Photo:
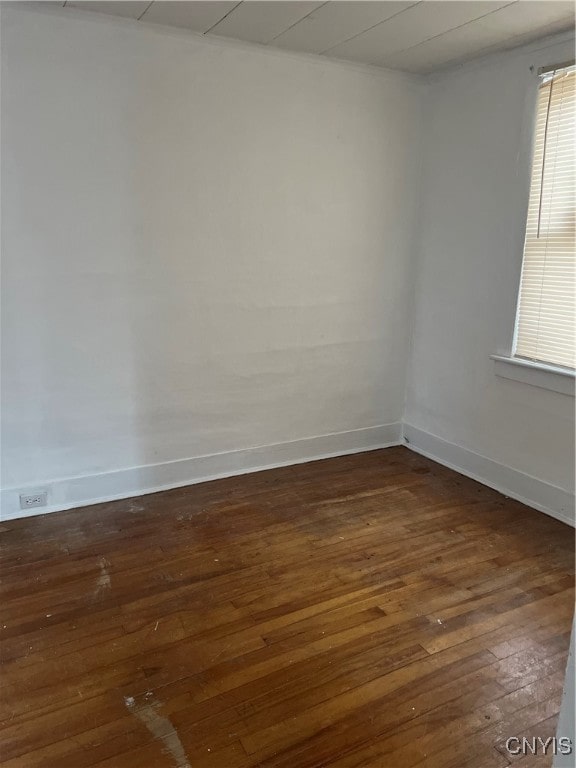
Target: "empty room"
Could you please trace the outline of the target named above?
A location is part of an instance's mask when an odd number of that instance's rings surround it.
[[[576,768],[574,718],[576,137],[575,4],[564,0],[94,1],[26,2],[1,2],[1,267],[0,766],[9,768]]]

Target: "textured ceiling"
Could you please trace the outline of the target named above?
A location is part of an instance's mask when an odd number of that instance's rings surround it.
[[[63,6],[133,18],[142,22],[185,28],[204,35],[227,37],[294,51],[306,52],[334,58],[417,73],[428,73],[494,51],[512,47],[554,33],[574,28],[574,3],[557,0],[448,0],[444,1],[430,0],[399,2],[393,0],[312,2],[302,1],[287,2],[282,0],[233,2],[214,0],[210,2],[157,0],[153,2],[144,0],[96,2],[91,0],[68,0]]]

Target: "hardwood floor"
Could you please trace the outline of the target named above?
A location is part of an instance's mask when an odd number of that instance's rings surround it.
[[[2,764],[6,768],[205,768],[355,768],[366,765],[381,768],[469,768],[551,766],[551,756],[510,756],[504,745],[509,736],[554,736],[564,676],[574,598],[574,536],[571,528],[400,447],[237,477],[83,509],[3,523],[2,529]]]

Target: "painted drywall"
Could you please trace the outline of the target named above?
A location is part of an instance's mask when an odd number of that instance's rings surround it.
[[[393,425],[398,440],[404,400],[418,183],[422,93],[418,79],[232,43],[224,43],[81,12],[2,7],[2,263],[3,487],[48,488],[58,485],[60,506],[83,501],[66,495],[72,479],[104,478],[92,496],[105,495],[118,471],[173,466],[173,462],[336,434],[321,445],[356,450],[360,432],[369,443],[380,425]],[[125,495],[143,490],[139,485],[118,492]],[[10,515],[18,495],[9,492]],[[265,449],[257,460],[266,465]]]
[[[510,352],[522,255],[524,218],[527,201],[530,146],[536,79],[529,66],[566,61],[573,55],[573,41],[565,41],[565,36],[477,62],[432,78],[427,92],[425,147],[414,326],[405,418],[407,434],[414,427],[417,447],[419,430],[431,446],[437,438],[474,454],[478,460],[463,464],[469,471],[490,461],[501,466],[500,476],[514,479],[514,470],[558,488],[558,493],[543,485],[548,497],[561,499],[574,490],[574,397],[496,376],[490,354]]]

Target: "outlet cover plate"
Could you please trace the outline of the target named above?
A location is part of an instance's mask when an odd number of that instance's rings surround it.
[[[20,509],[28,509],[38,507],[42,507],[47,505],[47,491],[38,491],[38,492],[26,494],[20,494],[19,498],[20,500]]]

